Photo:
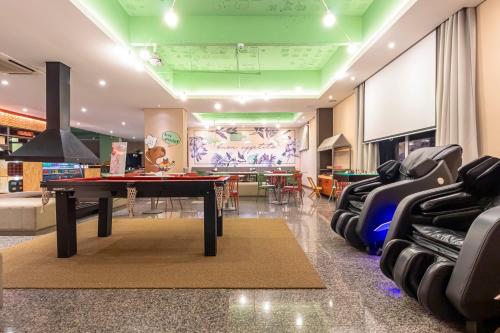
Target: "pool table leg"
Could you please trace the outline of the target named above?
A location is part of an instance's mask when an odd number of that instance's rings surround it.
[[[56,219],[57,241],[57,258],[67,258],[72,256],[77,253],[77,244],[76,221],[76,198],[73,196],[75,191],[69,190],[58,190],[56,193]]]
[[[103,198],[99,198],[99,205],[98,228],[98,237],[107,237],[111,235],[112,231],[112,217],[113,199],[108,197]]]
[[[223,208],[221,211],[220,217],[217,211],[216,215],[217,213],[217,236],[223,236]]]
[[[216,204],[215,191],[211,191],[204,194],[204,238],[205,256],[215,256],[217,252],[217,211]]]

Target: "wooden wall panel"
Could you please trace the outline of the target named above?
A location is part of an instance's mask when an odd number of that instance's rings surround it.
[[[23,162],[23,191],[40,191],[40,183],[42,180],[42,162]]]

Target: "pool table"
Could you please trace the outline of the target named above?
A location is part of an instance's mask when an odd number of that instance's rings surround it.
[[[109,237],[112,232],[112,204],[113,198],[120,197],[128,199],[129,216],[133,216],[135,197],[204,197],[204,256],[215,256],[217,252],[217,236],[223,236],[223,221],[222,210],[218,208],[224,192],[223,187],[228,178],[223,176],[176,176],[154,177],[143,176],[129,177],[114,177],[101,178],[82,178],[46,181],[41,181],[41,186],[45,193],[55,192],[56,206],[57,257],[62,258],[71,257],[77,253],[76,204],[76,198],[98,198],[99,203],[98,224],[98,237]],[[219,195],[219,205],[217,201]]]

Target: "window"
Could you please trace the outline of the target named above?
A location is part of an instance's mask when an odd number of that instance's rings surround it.
[[[389,160],[394,160],[403,161],[409,153],[420,148],[427,147],[431,147],[435,146],[435,130],[432,130],[416,134],[380,141],[379,146],[380,162],[381,164]]]

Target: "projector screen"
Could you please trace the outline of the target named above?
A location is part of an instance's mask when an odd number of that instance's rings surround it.
[[[436,35],[434,31],[366,81],[365,86],[364,141],[376,141],[386,138],[401,136],[405,134],[435,128],[436,50]]]

